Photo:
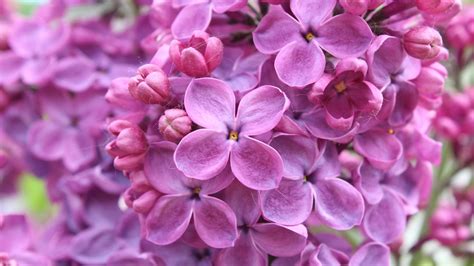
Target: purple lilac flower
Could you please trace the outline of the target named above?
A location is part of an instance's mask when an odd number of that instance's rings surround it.
[[[318,80],[323,73],[325,64],[325,57],[321,48],[338,58],[344,58],[362,55],[367,49],[373,37],[372,33],[366,22],[357,16],[346,14],[331,17],[336,0],[324,1],[318,1],[309,2],[303,1],[291,1],[290,6],[292,11],[296,17],[296,19],[286,12],[280,6],[272,6],[268,14],[264,17],[253,34],[256,48],[261,52],[267,54],[278,54],[275,61],[275,68],[280,80],[291,86],[302,87]]]
[[[249,136],[266,133],[276,126],[284,112],[288,108],[289,102],[285,95],[278,88],[270,86],[262,86],[245,95],[240,101],[237,113],[235,116],[235,97],[233,91],[224,82],[210,78],[194,79],[188,87],[184,101],[186,110],[192,121],[204,128],[192,132],[182,139],[176,150],[175,157],[176,165],[185,175],[204,180],[214,176],[221,172],[226,166],[230,158],[230,163],[232,171],[239,181],[251,188],[265,190],[277,187],[282,175],[282,162],[278,153],[268,145]]]

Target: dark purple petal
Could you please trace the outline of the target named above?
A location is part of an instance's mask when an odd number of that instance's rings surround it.
[[[51,161],[60,159],[63,155],[65,151],[66,147],[64,145],[65,141],[64,132],[60,126],[55,124],[48,121],[38,121],[33,124],[29,130],[28,135],[28,144],[30,149],[32,153],[42,159]]]

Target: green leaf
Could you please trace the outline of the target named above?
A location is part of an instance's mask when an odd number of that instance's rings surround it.
[[[40,179],[29,173],[24,173],[20,178],[19,187],[21,195],[26,207],[27,211],[40,220],[45,220],[53,214],[54,209],[50,201],[49,201],[44,181]]]

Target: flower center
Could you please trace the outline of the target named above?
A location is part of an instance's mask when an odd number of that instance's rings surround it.
[[[391,135],[393,135],[395,133],[394,129],[391,128],[387,130],[387,133]]]
[[[238,132],[236,131],[231,131],[229,135],[229,139],[232,140],[237,141],[239,136]]]
[[[193,189],[193,193],[196,194],[200,194],[201,190],[201,188],[199,187],[197,187]]]
[[[344,81],[341,81],[335,85],[335,88],[338,93],[342,93],[343,92],[347,89],[346,85]]]
[[[315,37],[313,33],[309,32],[307,33],[306,33],[304,37],[305,37],[305,38],[308,42],[314,39]]]

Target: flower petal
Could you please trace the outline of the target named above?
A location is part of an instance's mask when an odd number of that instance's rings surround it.
[[[272,5],[268,13],[263,18],[253,33],[253,39],[257,50],[265,54],[273,54],[280,50],[288,44],[296,40],[304,41],[300,33],[300,27],[299,23],[279,6],[276,5]]]
[[[261,199],[261,207],[263,215],[266,219],[279,224],[288,225],[293,225],[300,224],[306,221],[312,211],[313,203],[313,192],[309,182],[304,182],[303,179],[299,180],[295,180],[283,179],[280,183],[279,187],[273,190],[263,191],[260,193]]]
[[[222,171],[215,177],[208,180],[202,181],[201,188],[201,193],[206,194],[204,195],[212,194],[216,193],[226,188],[231,184],[235,177],[232,172],[230,165],[231,164],[227,164],[223,171]]]
[[[260,217],[259,197],[257,191],[249,189],[241,184],[240,182],[234,181],[225,191],[224,198],[225,200],[233,210],[236,215],[238,225],[248,225],[256,223]]]
[[[28,132],[28,145],[32,153],[36,156],[44,160],[52,161],[57,160],[61,158],[65,152],[64,141],[64,133],[63,129],[59,126],[51,122],[45,121],[36,121],[30,128]]]
[[[306,137],[294,135],[281,135],[273,138],[270,144],[280,155],[283,161],[284,171],[284,177],[292,179],[300,179],[306,175],[312,168],[318,157],[319,153],[316,142]]]
[[[80,263],[85,264],[104,264],[116,250],[120,248],[120,244],[115,235],[113,230],[94,227],[80,233],[73,238],[70,243],[71,247],[71,258]]]
[[[234,125],[235,107],[235,97],[233,91],[225,82],[212,78],[203,78],[199,79],[194,79],[189,85],[186,92],[184,102],[186,111],[193,122],[203,127],[223,132],[227,132],[228,128],[232,128]]]
[[[203,241],[210,246],[216,248],[225,248],[233,246],[237,238],[237,224],[235,215],[231,208],[223,201],[214,197],[202,196],[200,200],[196,201],[194,209],[194,224],[197,232]]]
[[[10,85],[14,83],[20,79],[21,75],[21,71],[23,63],[23,59],[14,53],[9,51],[0,53],[0,73],[3,73],[0,76],[0,84],[6,85]]]
[[[93,138],[87,134],[85,134],[76,129],[72,129],[64,130],[63,128],[64,134],[63,142],[64,141],[65,148],[63,156],[63,161],[66,168],[73,172],[93,161],[97,157],[96,148],[96,144]]]
[[[277,188],[283,174],[283,163],[281,158],[277,151],[268,145],[257,140],[245,136],[240,138],[238,142],[233,147],[231,155],[231,166],[234,174],[240,182],[251,189],[260,190],[267,190]]]
[[[161,197],[157,202],[154,207],[146,217],[145,226],[146,239],[151,242],[158,245],[167,245],[172,243],[179,239],[186,230],[192,217],[194,200],[193,202],[188,196],[181,196],[167,195]]]
[[[364,205],[363,198],[357,190],[347,182],[337,178],[328,178],[326,179],[318,180],[314,186],[315,190],[315,199],[316,213],[319,219],[325,224],[337,230],[346,230],[351,228],[356,225],[360,224],[362,220],[364,212]]]
[[[144,163],[144,172],[148,181],[154,188],[163,193],[170,194],[177,194],[188,191],[188,188],[184,185],[183,180],[187,178],[176,167],[173,157],[176,148],[176,144],[164,141],[150,147],[150,148],[146,155]]]
[[[275,60],[275,69],[280,80],[286,84],[293,87],[303,87],[316,81],[320,78],[323,73],[325,66],[325,58],[321,48],[313,43],[307,43],[303,41],[296,41],[285,46],[278,54]]]
[[[237,127],[240,131],[240,135],[257,135],[265,133],[271,130],[278,124],[289,105],[289,101],[283,92],[276,87],[265,85],[253,90],[245,95],[240,101],[236,119],[237,123]]]
[[[349,266],[360,266],[371,265],[390,266],[390,251],[388,247],[382,244],[372,242],[364,245],[359,248],[352,256],[349,262]]]
[[[228,161],[231,148],[231,142],[228,141],[225,134],[205,129],[200,129],[185,136],[180,142],[175,151],[174,158],[177,168],[183,172],[187,176],[203,180],[209,179],[220,173],[225,167]]]
[[[253,242],[249,235],[241,233],[234,246],[233,247],[224,249],[219,252],[216,259],[216,265],[237,266],[245,265],[260,266],[264,266],[268,265],[267,260],[268,256],[255,247]]]
[[[356,151],[362,155],[375,167],[384,170],[388,169],[395,164],[395,163],[402,155],[403,147],[399,140],[393,135],[388,133],[381,130],[374,129],[369,131],[362,134],[357,135],[354,139],[354,147]]]
[[[396,100],[394,108],[391,115],[389,119],[389,124],[393,126],[400,126],[404,125],[410,121],[413,116],[413,112],[417,106],[418,102],[418,93],[417,89],[413,83],[409,82],[397,82],[398,88],[396,95]]]
[[[316,40],[323,49],[338,58],[356,57],[365,53],[374,37],[370,28],[366,22],[361,17],[345,13],[334,17],[326,21],[321,27],[317,29],[317,36]]]
[[[183,8],[176,17],[171,26],[171,30],[173,34],[176,39],[185,39],[190,38],[195,30],[206,30],[210,23],[212,15],[212,6],[209,2],[199,4],[189,5]]]
[[[315,137],[322,139],[329,140],[339,143],[346,143],[350,141],[357,132],[359,125],[358,123],[354,123],[353,127],[348,130],[341,130],[335,129],[329,126],[326,121],[326,111],[322,108],[318,108],[313,111],[304,113],[301,118],[309,132]]]
[[[399,38],[386,35],[381,35],[374,40],[367,51],[367,59],[369,68],[368,71],[368,78],[372,83],[380,88],[384,87],[390,83],[390,75],[396,73],[399,69],[405,57],[405,53]]]
[[[292,11],[301,23],[306,26],[313,26],[313,28],[317,28],[322,22],[332,15],[336,2],[335,0],[314,0],[310,1],[304,0],[294,0],[290,2],[290,6]]]
[[[364,230],[370,238],[376,241],[384,243],[391,243],[397,240],[405,230],[406,220],[406,215],[400,200],[388,190],[384,190],[384,196],[378,204],[368,207],[367,211],[364,218],[363,225]]]
[[[263,224],[257,224],[251,228],[251,235],[257,245],[265,252],[273,256],[281,256],[286,257],[296,255],[302,251],[306,244],[307,237],[308,235],[306,227],[302,225],[290,226],[286,226],[270,223],[265,223]]]
[[[56,60],[52,58],[44,58],[38,58],[29,60],[24,63],[22,67],[21,74],[22,79],[24,83],[35,86],[46,83],[53,77]]]
[[[68,57],[58,62],[58,63],[55,67],[53,79],[54,84],[61,88],[74,92],[84,91],[90,87],[93,83],[95,79],[95,67],[94,63],[87,59],[83,57]]]
[[[384,172],[371,166],[368,162],[364,161],[357,169],[356,178],[356,184],[359,189],[366,200],[370,204],[376,204],[382,199],[383,195],[383,191],[380,183],[384,177]]]

